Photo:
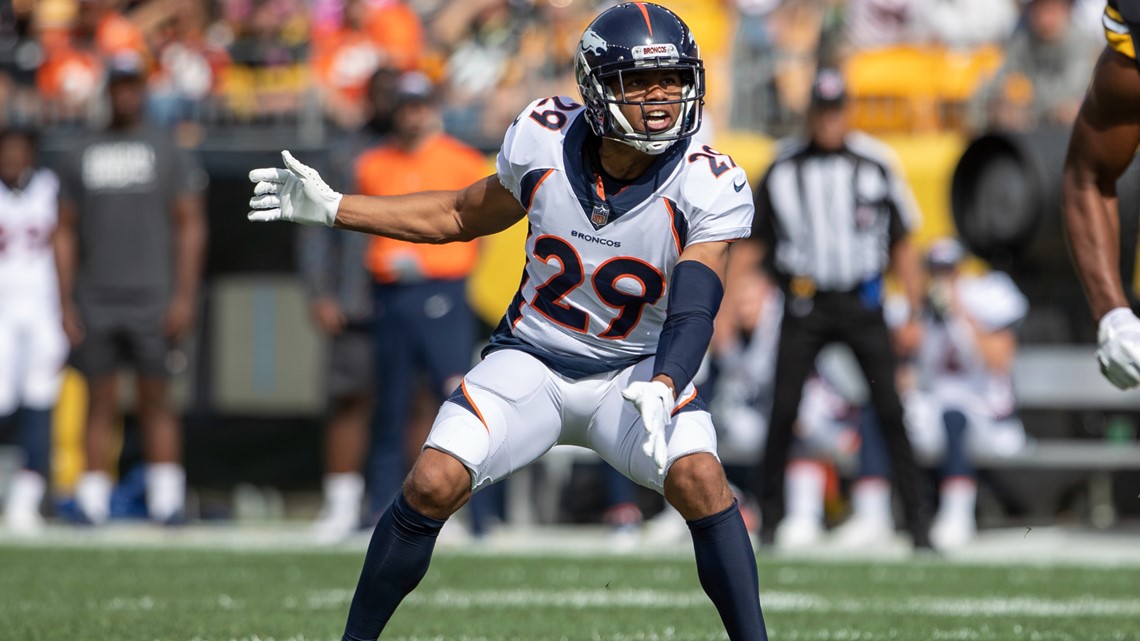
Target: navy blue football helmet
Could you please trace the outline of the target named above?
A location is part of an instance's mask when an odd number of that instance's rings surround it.
[[[705,91],[703,65],[695,39],[686,24],[669,9],[648,2],[635,2],[616,5],[597,16],[585,31],[580,41],[576,59],[576,77],[590,127],[596,135],[618,140],[652,156],[662,153],[674,143],[695,133],[701,125]],[[683,83],[681,98],[674,100],[641,103],[624,100],[624,92],[614,92],[609,81],[617,78],[618,87],[624,87],[623,73],[647,69],[679,70]],[[656,105],[681,104],[678,120],[668,130],[657,132],[636,131],[621,113],[619,106],[629,104],[639,105],[644,112]]]

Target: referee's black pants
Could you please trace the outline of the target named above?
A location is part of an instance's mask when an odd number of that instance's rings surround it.
[[[784,515],[785,468],[805,381],[813,369],[817,355],[825,345],[836,342],[846,344],[853,352],[868,383],[872,405],[879,416],[894,475],[894,483],[903,506],[907,524],[917,547],[928,547],[929,511],[922,485],[923,479],[914,458],[903,420],[903,411],[896,385],[896,359],[880,306],[867,306],[857,293],[818,292],[811,302],[810,309],[797,315],[797,302],[789,295],[786,299],[776,362],[774,400],[766,446],[759,476],[759,492],[762,523],[761,540],[771,542],[776,527]]]

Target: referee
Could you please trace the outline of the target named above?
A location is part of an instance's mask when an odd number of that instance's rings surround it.
[[[820,350],[829,343],[844,343],[852,350],[869,385],[872,404],[880,419],[908,525],[916,548],[929,548],[927,505],[903,422],[903,411],[895,383],[896,358],[894,350],[913,351],[919,339],[919,327],[913,318],[897,333],[893,346],[881,309],[884,272],[891,270],[903,286],[912,310],[922,309],[919,258],[908,237],[918,215],[912,193],[895,168],[894,156],[886,145],[862,133],[850,131],[846,113],[846,91],[842,76],[836,70],[822,69],[813,82],[806,140],[785,141],[756,192],[756,214],[753,235],[765,244],[765,260],[786,295],[778,349],[774,399],[768,439],[759,476],[762,525],[760,535],[762,543],[773,542],[776,527],[784,515],[784,474],[803,387]]]

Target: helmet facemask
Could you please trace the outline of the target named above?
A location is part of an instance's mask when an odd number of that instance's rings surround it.
[[[584,59],[578,60],[579,88],[586,105],[589,124],[596,135],[616,140],[650,155],[660,155],[676,141],[692,136],[699,128],[702,119],[704,90],[704,70],[700,59],[693,59],[661,56],[641,59],[632,64],[610,64],[591,69]],[[677,71],[681,78],[681,94],[679,98],[659,101],[634,101],[626,99],[625,75],[647,70]],[[630,105],[640,108],[643,122],[647,113],[658,107],[674,104],[681,105],[675,121],[668,130],[653,132],[636,130],[621,111],[621,106]],[[616,80],[617,92],[611,87],[611,80]]]

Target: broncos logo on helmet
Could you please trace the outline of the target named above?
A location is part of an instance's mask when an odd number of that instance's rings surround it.
[[[594,31],[587,29],[583,35],[580,42],[580,48],[583,52],[587,52],[596,55],[603,55],[607,50],[607,43]]]
[[[578,86],[584,102],[588,121],[595,135],[616,139],[652,156],[662,153],[675,142],[693,135],[700,128],[705,93],[703,64],[694,37],[686,24],[672,11],[653,3],[633,2],[612,7],[596,17],[583,34],[578,49],[575,67]],[[608,81],[617,78],[620,87],[623,72],[646,70],[677,70],[683,79],[680,99],[655,102],[631,102],[615,93]],[[680,116],[671,128],[658,132],[636,131],[620,111],[621,105],[636,104],[646,106],[681,103]]]

